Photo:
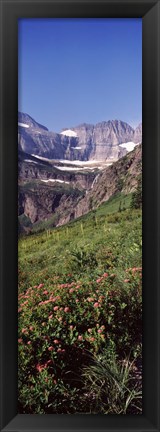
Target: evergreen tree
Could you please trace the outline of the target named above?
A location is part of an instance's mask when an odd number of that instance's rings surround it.
[[[137,187],[135,192],[133,193],[131,203],[131,208],[136,208],[134,209],[142,208],[142,177],[140,174],[140,177],[138,179]]]

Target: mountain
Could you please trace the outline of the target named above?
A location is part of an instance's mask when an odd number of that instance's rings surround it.
[[[142,145],[137,145],[134,150],[126,155],[110,166],[99,171],[73,172],[67,171],[67,166],[63,172],[51,162],[45,161],[29,155],[23,152],[19,152],[19,177],[18,200],[20,231],[29,231],[36,227],[40,226],[42,222],[49,222],[49,226],[58,226],[68,222],[95,209],[112,197],[119,193],[127,195],[136,189],[138,178],[141,173],[142,155]]]
[[[127,195],[135,191],[142,171],[142,145],[138,144],[132,152],[130,152],[126,155],[101,172],[97,174],[92,188],[88,192],[85,196],[78,204],[75,209],[74,216],[76,218],[88,213],[88,211],[93,210],[100,206],[103,203],[109,200],[109,199],[117,194],[122,194]]]
[[[72,128],[76,133],[78,137],[78,145],[81,146],[82,151],[84,160],[88,160],[95,159],[99,160],[110,159],[117,159],[122,156],[126,153],[125,149],[119,147],[119,144],[128,142],[133,140],[134,132],[133,128],[126,123],[118,120],[110,120],[106,122],[97,123],[94,127],[94,125],[83,124],[75,128]]]
[[[79,160],[83,161],[92,160],[116,160],[126,154],[127,150],[121,144],[130,142],[137,143],[141,141],[142,130],[140,125],[134,130],[131,126],[124,122],[119,120],[110,120],[106,122],[97,123],[96,125],[82,124],[76,127],[72,127],[67,129],[63,129],[60,133],[51,132],[44,126],[38,123],[28,115],[19,112],[18,119],[18,145],[19,149],[27,153],[40,156],[51,159],[68,160]]]
[[[22,151],[19,151],[18,160],[18,179],[19,183],[18,190],[18,203],[19,225],[19,232],[25,232],[25,229],[30,231],[31,226],[39,222],[46,221],[52,217],[52,226],[56,226],[58,222],[63,223],[63,218],[65,221],[72,219],[72,210],[79,201],[85,194],[85,191],[90,188],[96,175],[94,172],[80,172],[67,171],[66,166],[61,172],[60,168],[64,165],[60,163],[58,166],[53,163],[33,156]]]
[[[136,128],[134,132],[133,140],[135,143],[139,143],[142,142],[142,123],[140,123]]]

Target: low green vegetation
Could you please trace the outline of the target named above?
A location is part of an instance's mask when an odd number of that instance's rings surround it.
[[[19,238],[19,403],[19,412],[33,414],[47,413],[54,414],[58,413],[117,414],[138,414],[142,412],[141,393],[141,373],[142,304],[141,289],[142,265],[142,243],[141,208],[131,208],[132,195],[124,196],[119,194],[102,205],[96,210],[64,226],[52,229],[48,227],[42,232]]]

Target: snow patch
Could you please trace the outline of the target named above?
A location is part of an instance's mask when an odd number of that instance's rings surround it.
[[[60,133],[63,135],[71,137],[76,137],[79,135],[75,134],[77,133],[70,129],[68,129]]]
[[[78,150],[82,148],[83,147],[77,147],[79,146],[75,147],[70,147],[73,149],[77,149]]]
[[[139,144],[135,144],[134,142],[129,142],[125,143],[119,144],[120,147],[125,148],[126,148],[128,152],[132,151],[135,147],[135,146]]]
[[[57,182],[62,183],[69,184],[69,182],[63,181],[64,180],[54,179],[49,179],[47,180],[43,179],[45,180],[41,179],[41,181],[48,183],[49,182]]]
[[[19,122],[18,121],[18,126],[24,127],[25,128],[29,128],[29,125]]]
[[[38,162],[32,160],[26,159],[24,159],[25,162],[29,162],[37,164]]]

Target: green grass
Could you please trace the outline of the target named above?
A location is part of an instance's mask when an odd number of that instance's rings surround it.
[[[141,288],[142,244],[142,219],[141,210],[130,208],[131,195],[127,197],[120,195],[113,198],[88,214],[61,227],[45,230],[38,234],[33,234],[19,239],[19,412],[31,414],[67,414],[80,413],[95,414],[99,413],[126,414],[138,414],[142,412],[141,399],[141,381],[137,380],[133,366],[135,360],[141,362],[142,307]],[[125,210],[119,211],[120,201],[125,203]]]
[[[138,265],[141,257],[141,210],[131,210],[129,208],[124,211],[115,213],[115,209],[119,209],[119,204],[121,197],[116,197],[102,205],[95,211],[88,212],[88,214],[61,227],[50,229],[50,222],[54,223],[54,214],[51,220],[40,224],[40,229],[43,226],[47,229],[39,234],[29,236],[20,238],[19,243],[19,268],[25,269],[23,280],[26,285],[22,287],[27,289],[28,283],[40,283],[42,271],[49,278],[53,273],[60,274],[71,270],[77,272],[76,264],[74,269],[74,260],[72,255],[77,251],[83,251],[83,254],[94,255],[96,259],[97,265],[94,264],[94,272],[98,274],[102,269],[107,270],[107,265],[106,255],[112,252],[112,261],[114,256],[116,261],[117,269],[126,268],[127,266]],[[125,198],[125,206],[129,206],[131,195]],[[90,272],[90,265],[86,271]],[[19,282],[21,286],[21,280]]]

